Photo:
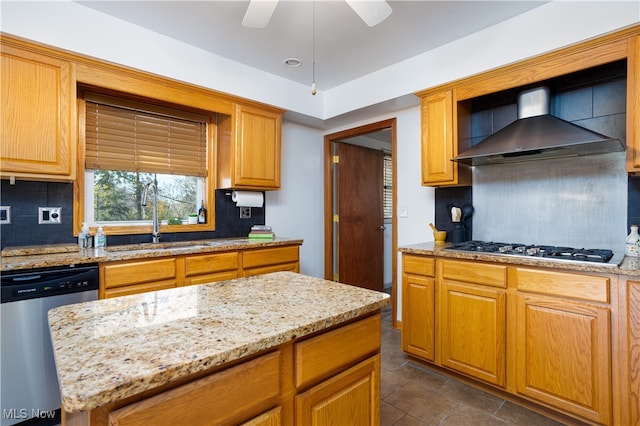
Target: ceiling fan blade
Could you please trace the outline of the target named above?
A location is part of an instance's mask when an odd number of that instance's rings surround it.
[[[243,18],[242,25],[251,28],[265,28],[268,24],[275,9],[278,3],[278,0],[251,0]]]
[[[371,27],[377,25],[388,17],[392,12],[392,10],[388,3],[384,0],[345,0],[348,4],[360,17],[367,25]]]

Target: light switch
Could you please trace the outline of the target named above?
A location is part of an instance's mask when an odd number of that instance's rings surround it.
[[[405,206],[401,206],[399,207],[399,211],[398,213],[399,217],[408,217],[408,208],[405,204]]]

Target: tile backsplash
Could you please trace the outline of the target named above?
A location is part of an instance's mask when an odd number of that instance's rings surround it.
[[[11,224],[0,224],[0,233],[1,247],[67,243],[75,243],[76,239],[73,234],[73,183],[23,181],[17,180],[13,186],[6,180],[1,180],[0,185],[0,206],[11,206]],[[253,224],[264,224],[265,208],[252,208],[252,219],[240,219],[239,210],[232,201],[230,190],[215,190],[216,218],[216,231],[185,233],[162,233],[162,242],[180,241],[247,236]],[[38,224],[38,207],[61,207],[61,224]],[[108,236],[108,245],[130,244],[150,241],[150,235],[144,234]]]

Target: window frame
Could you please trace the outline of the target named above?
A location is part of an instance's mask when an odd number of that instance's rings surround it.
[[[78,140],[78,154],[76,167],[76,179],[74,183],[74,236],[78,234],[82,223],[87,221],[85,217],[85,203],[86,193],[88,189],[87,172],[85,165],[86,141],[86,107],[84,97],[85,92],[96,92],[132,100],[141,101],[155,105],[195,112],[210,117],[207,126],[207,150],[206,157],[208,173],[204,180],[205,207],[207,211],[207,224],[184,224],[176,225],[160,224],[160,233],[165,234],[180,232],[198,232],[215,230],[215,204],[216,174],[215,151],[217,132],[217,113],[213,111],[205,111],[182,105],[169,103],[125,93],[96,89],[95,87],[87,88],[78,87],[77,94]],[[152,224],[133,222],[129,224],[89,223],[90,232],[95,233],[98,226],[102,226],[106,235],[152,234]]]

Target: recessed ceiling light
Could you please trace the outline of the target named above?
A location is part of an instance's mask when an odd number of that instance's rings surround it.
[[[292,67],[292,68],[300,66],[302,62],[300,59],[294,58],[288,58],[284,60],[284,62],[288,67]]]

